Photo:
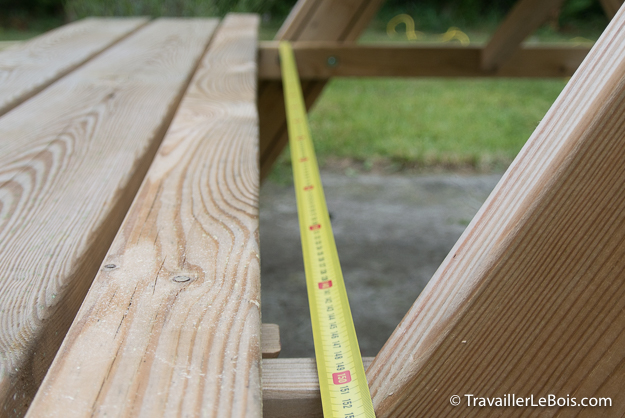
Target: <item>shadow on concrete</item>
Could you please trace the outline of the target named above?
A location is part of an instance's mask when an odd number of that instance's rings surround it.
[[[396,176],[364,175],[353,177],[322,172],[322,178],[361,351],[364,356],[375,356],[429,280],[502,175],[442,175]],[[292,185],[283,185],[267,182],[261,189],[260,220],[263,322],[280,324],[282,344],[281,357],[314,357],[314,353],[294,191]]]

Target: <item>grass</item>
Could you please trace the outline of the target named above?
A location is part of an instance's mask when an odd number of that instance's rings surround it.
[[[322,158],[332,155],[363,160],[370,158],[386,158],[396,161],[413,161],[424,165],[439,164],[472,164],[499,158],[506,161],[514,157],[566,83],[561,80],[441,80],[405,80],[385,79],[353,80],[334,81],[311,117],[311,126],[318,139],[318,151]],[[343,123],[350,120],[349,126]]]
[[[396,172],[408,169],[420,171],[434,169],[465,169],[483,171],[502,170],[511,162],[566,84],[564,79],[546,80],[516,79],[336,79],[331,81],[310,115],[311,131],[321,167],[344,169],[348,173],[371,170]],[[271,176],[274,181],[288,181],[290,174],[289,154],[284,152]]]

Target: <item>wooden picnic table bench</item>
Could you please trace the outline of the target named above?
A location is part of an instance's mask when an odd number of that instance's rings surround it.
[[[232,13],[223,19],[89,19],[72,23],[0,54],[0,416],[61,417],[106,416],[321,416],[318,386],[313,359],[268,359],[279,352],[277,326],[261,324],[258,225],[259,156],[266,168],[281,148],[283,123],[276,98],[275,45],[258,46],[258,16]],[[625,342],[625,163],[625,13],[620,11],[376,359],[364,359],[378,417],[475,416],[484,410],[450,406],[449,396],[475,392],[483,396],[563,394],[612,397],[612,408],[575,410],[581,416],[622,416],[625,412]],[[359,6],[340,0],[300,0],[279,37],[290,39],[354,40],[381,2],[363,0]],[[456,57],[425,70],[481,76],[509,56],[500,40],[490,48],[468,50],[473,63],[454,67],[463,50],[439,49],[439,57]],[[371,51],[350,45],[305,45],[294,49],[305,60],[343,51],[356,62]],[[576,66],[554,67],[554,62],[581,60],[578,50],[561,50],[555,58],[527,66],[527,73],[559,75]],[[304,90],[312,103],[332,72],[312,63]],[[504,415],[570,413],[558,409],[500,410]],[[423,56],[424,50],[381,51],[397,64],[400,56]],[[512,18],[499,33],[512,44],[518,36]],[[526,13],[536,0],[523,0],[512,16]],[[264,67],[259,86],[259,61]]]
[[[190,415],[202,413],[261,415],[260,369],[260,309],[259,298],[257,116],[255,100],[258,17],[250,15],[230,15],[220,23],[217,19],[89,19],[66,26],[10,52],[5,62],[16,63],[2,87],[2,119],[0,123],[1,229],[1,304],[2,310],[0,403],[5,415],[23,414],[40,384],[41,389],[30,409],[29,416],[79,416],[95,414]],[[42,385],[44,376],[64,338],[59,354]]]

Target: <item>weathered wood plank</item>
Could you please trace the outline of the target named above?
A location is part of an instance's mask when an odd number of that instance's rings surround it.
[[[128,214],[29,412],[32,417],[135,416],[158,417],[163,416],[256,417],[261,415],[260,350],[260,290],[258,238],[258,130],[255,104],[257,27],[258,17],[250,15],[230,15],[225,18],[199,68]]]
[[[325,0],[304,0],[299,2],[293,9],[276,36],[276,40],[320,41],[324,40],[351,41],[355,40],[366,27],[382,2],[371,0],[335,0],[331,1]]]
[[[276,324],[262,324],[261,331],[261,344],[262,358],[277,358],[281,351],[281,343],[280,339],[279,326]]]
[[[496,408],[497,416],[577,416],[624,416],[625,404],[622,400],[625,380],[625,163],[625,14],[621,11],[615,17],[453,249],[369,368],[368,375],[377,417],[416,416],[473,417],[485,412],[483,408],[467,408],[464,393],[488,398],[512,394],[540,397],[550,394],[567,397],[612,397],[612,408]],[[461,395],[462,406],[450,406],[450,396]]]
[[[298,42],[293,44],[300,79],[326,79],[332,77],[555,77],[572,76],[591,48],[584,46],[551,45],[547,46],[527,46],[519,49],[494,73],[482,69],[480,64],[481,48],[432,45],[410,46],[386,45],[365,45],[311,42]],[[259,52],[259,79],[280,79],[281,75],[278,60],[278,42],[261,42]],[[327,63],[330,57],[336,59],[337,65],[330,67]]]
[[[0,116],[32,96],[138,28],[147,23],[147,18],[130,18],[124,19],[90,18],[69,24],[22,43],[0,53]]]
[[[264,359],[262,363],[263,383],[263,418],[287,418],[291,417],[306,418],[322,418],[323,414],[316,363],[314,358],[289,358],[285,359]],[[373,357],[364,357],[363,362],[366,369],[373,361]]]
[[[484,70],[491,71],[497,70],[508,58],[512,56],[523,40],[542,25],[554,11],[558,9],[564,0],[518,0],[511,11],[497,29],[489,42],[482,51],[481,66]]]
[[[162,19],[148,25],[0,118],[0,278],[0,415],[21,415],[34,394],[77,311],[162,139],[181,97],[217,23],[213,20]]]
[[[299,0],[276,36],[276,40],[304,41],[308,40],[329,41],[354,41],[359,37],[371,20],[384,0]],[[258,106],[259,110],[260,132],[260,154],[261,178],[266,178],[274,162],[287,144],[286,123],[282,87],[281,82],[271,81],[265,81],[259,84]],[[302,83],[302,90],[307,108],[311,107],[325,86],[325,81],[318,80]]]

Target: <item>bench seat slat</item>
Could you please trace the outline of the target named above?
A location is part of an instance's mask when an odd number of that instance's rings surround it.
[[[222,23],[197,72],[131,208],[29,412],[32,417],[59,416],[146,416],[261,417],[260,350],[260,270],[258,240],[258,126],[255,96],[258,17],[249,15],[228,15]]]

